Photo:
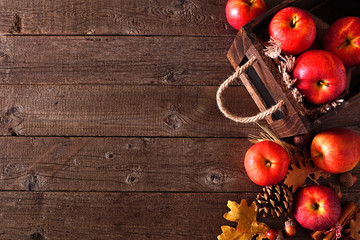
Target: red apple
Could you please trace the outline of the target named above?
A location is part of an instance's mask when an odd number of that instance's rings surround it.
[[[338,198],[335,192],[329,188],[325,186],[321,185],[314,185],[306,187],[299,190],[295,197],[293,208],[294,216],[300,225],[303,227],[314,231],[327,230],[331,228],[335,225],[339,218],[341,213],[341,206]]]
[[[295,85],[304,96],[304,99],[310,103],[317,105],[323,104],[331,101],[335,99],[345,90],[346,84],[346,73],[345,68],[340,59],[330,52],[322,50],[310,50],[300,55],[296,60],[292,78],[297,78]]]
[[[334,22],[328,29],[325,33],[322,41],[322,45],[324,49],[329,51],[333,53],[339,57],[342,61],[346,67],[349,67],[360,64],[360,17],[350,16],[348,17],[342,18]]]
[[[349,171],[355,167],[360,160],[360,137],[356,133],[351,130],[344,128],[333,128],[321,132],[316,135],[313,139],[310,148],[311,156],[315,165],[322,170],[331,173],[341,173]]]
[[[298,55],[308,49],[312,44],[315,38],[316,34],[316,26],[312,16],[304,10],[298,8],[292,7],[288,7],[279,11],[272,19],[269,26],[269,36],[281,42],[281,49],[284,54]]]
[[[226,5],[226,14],[227,20],[230,25],[237,30],[238,30],[244,25],[258,16],[262,14],[266,11],[266,6],[264,0],[228,0],[228,1]]]
[[[250,148],[246,152],[244,161],[245,169],[250,179],[255,183],[262,186],[274,185],[278,183],[284,179],[286,175],[288,169],[289,163],[289,158],[287,152],[278,144],[274,142],[270,141],[262,141],[257,143]]]

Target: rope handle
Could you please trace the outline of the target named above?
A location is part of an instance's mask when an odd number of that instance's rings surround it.
[[[279,102],[263,112],[259,112],[257,115],[248,117],[241,117],[233,114],[229,112],[226,108],[223,103],[222,96],[224,91],[228,88],[229,84],[230,84],[250,67],[256,61],[256,57],[252,57],[252,58],[247,61],[249,62],[247,62],[241,66],[239,66],[233,74],[220,85],[217,91],[216,95],[216,99],[218,107],[225,117],[226,117],[236,122],[241,123],[253,123],[257,122],[274,113],[280,109],[284,104],[284,100],[280,100]]]

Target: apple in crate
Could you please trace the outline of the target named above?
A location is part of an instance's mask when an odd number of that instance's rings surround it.
[[[266,11],[266,6],[264,0],[228,0],[228,1],[226,5],[226,17],[228,22],[231,26],[237,30],[238,30],[244,25],[254,19],[258,16],[262,14]]]
[[[302,188],[298,191],[295,197],[294,201],[293,210],[294,216],[300,225],[305,228],[314,231],[327,230],[334,227],[340,216],[341,212],[341,207],[339,199],[334,191],[327,187],[323,185],[313,185]]]
[[[339,97],[346,87],[346,73],[345,68],[341,60],[336,55],[324,50],[309,50],[302,54],[297,58],[293,72],[293,78],[297,79],[295,85],[304,97],[305,100],[312,104],[319,105],[327,103]]]
[[[322,45],[324,49],[329,51],[333,53],[339,57],[347,68],[353,66],[360,64],[360,17],[350,16],[343,18],[339,19],[332,24],[325,33],[322,41]]]
[[[316,36],[316,25],[314,20],[312,16],[304,10],[294,7],[288,7],[281,10],[275,14],[271,21],[269,25],[269,35],[274,39],[280,41],[282,53],[286,54],[297,55],[303,52],[309,48],[312,44]]]
[[[287,173],[288,168],[289,164],[289,158],[287,153],[283,147],[276,143],[271,141],[262,141],[255,144],[246,152],[244,162],[245,169],[250,179],[255,183],[262,186],[274,185],[278,183],[284,179]]]
[[[349,129],[343,128],[333,128],[321,132],[316,135],[313,139],[310,148],[311,156],[314,163],[318,168],[326,172],[333,173],[343,173],[352,170],[357,164],[360,160],[360,137],[353,131]]]

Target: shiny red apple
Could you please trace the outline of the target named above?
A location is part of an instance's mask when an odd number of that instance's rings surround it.
[[[226,5],[226,14],[227,20],[230,25],[238,31],[241,27],[266,11],[266,6],[264,0],[228,0],[227,4]]]
[[[244,161],[245,169],[250,179],[255,183],[262,186],[274,185],[278,183],[284,179],[286,175],[288,169],[289,163],[289,158],[287,152],[278,144],[274,142],[270,141],[262,141],[257,143],[250,148],[246,152]]]
[[[360,17],[350,16],[343,18],[339,19],[332,24],[325,33],[322,42],[322,47],[338,56],[342,61],[346,67],[354,66],[360,64]]]
[[[318,105],[327,103],[337,98],[345,90],[346,84],[346,73],[344,65],[336,55],[324,50],[309,50],[302,54],[297,58],[293,72],[293,78],[297,78],[295,85],[304,96],[304,99],[310,103]]]
[[[313,185],[302,188],[298,191],[295,197],[294,201],[293,210],[294,216],[299,224],[303,227],[314,231],[327,230],[334,227],[340,216],[341,212],[341,207],[339,199],[334,191],[327,187],[322,185]]]
[[[353,169],[357,164],[360,160],[360,137],[353,131],[349,129],[343,128],[332,128],[319,133],[313,138],[310,149],[312,159],[315,165],[322,170],[326,172],[333,173],[341,173],[349,171]]]
[[[281,10],[275,14],[270,23],[269,28],[269,35],[273,38],[281,43],[281,49],[284,54],[298,55],[308,49],[312,44],[315,38],[316,34],[316,25],[312,16],[304,10],[294,7],[288,7]]]

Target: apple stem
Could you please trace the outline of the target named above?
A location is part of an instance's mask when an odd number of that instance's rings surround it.
[[[338,49],[346,46],[351,44],[350,40],[346,38],[346,40],[339,46],[335,48]]]
[[[311,206],[315,209],[317,210],[319,207],[320,206],[316,203],[313,203]]]
[[[271,165],[272,165],[270,161],[267,161],[266,163],[266,167],[271,167]]]
[[[329,84],[322,80],[320,80],[317,82],[319,84],[317,85],[329,87]]]
[[[253,4],[255,0],[248,0],[246,3],[251,7]]]
[[[297,16],[295,15],[292,20],[291,25],[291,26],[293,29],[296,25],[297,20]]]
[[[312,157],[307,160],[312,160],[312,159],[323,156],[323,155],[324,154],[320,153],[319,154]]]

